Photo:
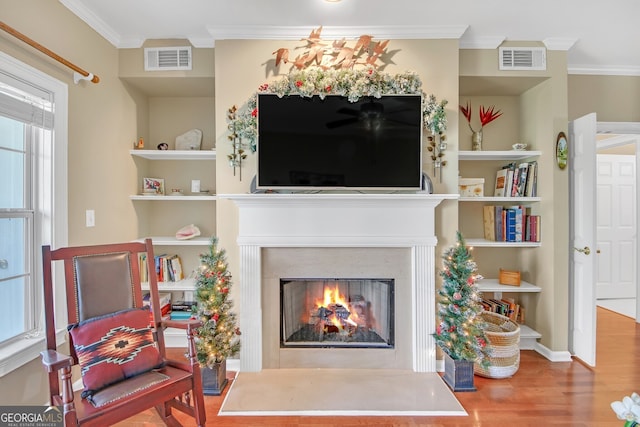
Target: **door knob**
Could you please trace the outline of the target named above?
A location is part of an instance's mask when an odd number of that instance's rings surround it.
[[[584,255],[589,255],[591,251],[589,247],[587,246],[586,245],[583,249],[575,248],[574,246],[574,250],[578,251],[579,252],[586,254]]]

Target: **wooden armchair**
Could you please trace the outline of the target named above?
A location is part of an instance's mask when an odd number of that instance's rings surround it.
[[[146,263],[149,273],[155,272],[153,246],[149,238],[143,243],[129,243],[63,248],[53,250],[48,246],[43,246],[43,267],[47,350],[42,352],[42,362],[48,371],[51,405],[63,405],[65,426],[104,426],[111,425],[154,407],[168,426],[181,426],[172,413],[173,408],[194,417],[196,425],[204,426],[206,420],[200,368],[195,355],[194,332],[200,321],[174,321],[162,320],[160,310],[144,309],[140,278],[141,260]],[[188,357],[183,361],[167,360],[163,329],[170,326],[184,329],[188,339]],[[66,293],[66,316],[59,313],[57,318],[67,318],[65,325],[55,325],[54,295],[59,295],[63,286]],[[56,343],[56,328],[66,327],[69,331],[69,355],[59,352]],[[148,274],[152,308],[159,307],[158,287],[155,274]],[[84,389],[74,392],[72,388],[72,368],[80,364]],[[55,283],[52,265],[57,262],[64,270],[64,283]]]

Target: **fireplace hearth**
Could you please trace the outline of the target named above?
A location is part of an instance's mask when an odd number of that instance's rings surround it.
[[[325,348],[394,348],[394,279],[280,279],[281,343],[282,348],[314,347]]]

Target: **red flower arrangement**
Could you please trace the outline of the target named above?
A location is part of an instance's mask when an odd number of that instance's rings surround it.
[[[485,109],[485,107],[481,105],[479,111],[479,116],[481,124],[480,132],[484,126],[490,123],[502,115],[502,112],[499,110],[495,111],[495,105]],[[476,132],[471,125],[471,116],[472,110],[468,101],[466,107],[459,105],[460,110],[465,117],[472,132]]]

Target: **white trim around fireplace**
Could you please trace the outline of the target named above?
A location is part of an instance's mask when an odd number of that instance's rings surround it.
[[[435,248],[437,241],[435,233],[435,209],[444,199],[458,199],[458,194],[366,194],[362,193],[352,194],[277,194],[222,194],[217,197],[232,200],[239,209],[238,242],[240,253],[240,321],[243,331],[240,365],[243,372],[257,372],[262,370],[262,365],[261,248],[270,247],[406,247],[411,249],[412,281],[412,363],[414,372],[436,372],[436,354],[435,343],[431,335],[435,329]]]

